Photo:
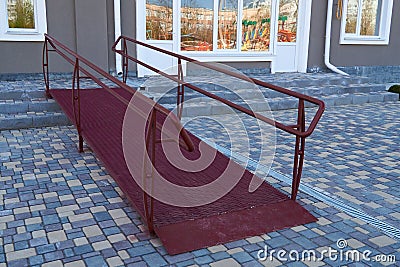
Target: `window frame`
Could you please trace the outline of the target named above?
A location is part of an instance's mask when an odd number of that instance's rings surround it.
[[[391,24],[393,5],[393,0],[382,0],[382,4],[380,18],[379,28],[379,32],[378,36],[366,36],[355,34],[345,32],[347,15],[348,0],[343,0],[343,5],[341,25],[340,38],[340,44],[349,44],[372,45],[388,45],[390,37]],[[362,12],[362,5],[358,4],[358,16],[360,16]],[[365,0],[358,0],[360,4],[360,2]]]
[[[45,0],[33,0],[34,10],[35,28],[33,29],[13,28],[9,28],[8,19],[7,0],[4,0],[0,5],[0,14],[2,14],[0,22],[0,41],[44,41],[44,35],[47,31],[47,26],[46,5]]]
[[[181,50],[180,42],[181,38],[181,33],[179,25],[178,27],[177,36],[175,45],[177,49],[177,52],[181,53],[190,57],[201,58],[201,60],[210,58],[214,57],[218,57],[219,62],[225,59],[233,57],[238,58],[246,58],[250,61],[257,61],[256,58],[260,56],[274,57],[276,52],[275,41],[270,44],[269,50],[261,51],[241,51],[242,24],[237,22],[237,40],[236,40],[239,45],[237,45],[236,49],[217,49],[218,21],[218,1],[214,1],[213,13],[214,13],[213,20],[214,22],[212,26],[213,28],[213,50],[205,52],[203,51],[187,51]],[[271,0],[271,22],[275,22],[270,24],[270,40],[274,40],[274,35],[277,35],[278,22],[276,19],[276,17],[279,12],[279,0]],[[238,21],[242,21],[243,17],[243,0],[236,0],[238,3]],[[181,10],[181,0],[177,0],[177,10]],[[181,18],[182,12],[179,12],[177,18],[179,23],[181,22],[182,16]]]

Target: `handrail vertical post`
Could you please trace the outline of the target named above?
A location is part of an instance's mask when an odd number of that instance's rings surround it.
[[[184,84],[182,83],[178,83],[177,92],[177,116],[180,120],[182,117],[183,110],[184,94]],[[182,62],[180,58],[178,60],[178,80],[183,82],[183,71]]]
[[[153,108],[153,109],[150,115],[150,120],[147,128],[146,141],[147,153],[151,149],[150,160],[151,160],[150,189],[150,195],[146,192],[147,177],[148,179],[146,169],[144,175],[145,175],[143,183],[144,188],[143,193],[143,200],[146,219],[147,224],[149,231],[152,235],[154,232],[154,200],[152,196],[153,194],[154,183],[156,152],[156,127],[157,119],[156,114],[157,110]],[[149,200],[150,198],[150,208],[149,205]],[[151,144],[151,148],[150,147]]]
[[[122,61],[123,67],[122,65],[123,74],[122,78],[124,83],[126,83],[128,75],[129,63],[128,58],[124,55],[128,55],[128,49],[126,39],[123,39],[122,46],[123,53],[122,56]]]
[[[75,60],[73,76],[72,89],[72,100],[74,116],[79,138],[79,152],[82,153],[83,151],[83,141],[81,123],[81,112],[80,93],[80,89],[79,60],[77,57]]]
[[[46,89],[46,98],[52,98],[52,97],[49,90],[50,90],[49,81],[49,60],[48,55],[49,57],[48,45],[48,41],[46,37],[43,47],[42,60],[42,68],[44,77],[44,81]]]
[[[294,158],[293,175],[292,186],[291,199],[294,200],[296,199],[300,183],[304,161],[305,145],[305,137],[297,135],[296,134],[295,153]],[[304,100],[299,98],[298,112],[297,123],[297,127],[300,132],[305,132],[305,113]]]

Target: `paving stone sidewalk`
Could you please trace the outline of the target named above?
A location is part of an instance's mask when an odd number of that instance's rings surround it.
[[[400,258],[400,241],[387,236],[358,218],[352,217],[300,191],[298,201],[318,218],[318,222],[266,234],[174,256],[169,256],[158,239],[147,234],[146,229],[138,215],[127,203],[121,191],[88,147],[82,155],[76,150],[77,136],[74,127],[53,127],[49,128],[2,131],[0,137],[0,267],[9,266],[175,266],[281,266],[376,266],[387,265],[398,266]],[[400,175],[397,163],[400,155],[398,130],[400,126],[398,115],[400,103],[338,107],[327,110],[314,135],[307,141],[306,164],[302,181],[356,205],[370,214],[399,227],[400,212],[398,203]],[[273,168],[290,175],[293,138],[278,132],[277,139],[277,153]],[[305,257],[300,261],[281,259],[289,255],[278,257],[277,251],[281,249],[288,252],[314,251],[321,260],[313,262],[312,257]],[[218,142],[219,133],[205,132],[206,126],[199,120],[187,125],[196,133],[204,134]],[[353,249],[360,253],[371,251],[371,261],[357,261],[358,254],[353,254],[348,258],[339,256]],[[397,263],[372,261],[379,255],[397,257]],[[266,247],[276,253],[265,261],[257,260]],[[275,113],[276,118],[283,120],[294,115],[288,111]],[[275,185],[283,190],[288,190],[290,186],[269,177]],[[341,252],[330,257],[324,251],[334,250]],[[346,241],[343,249],[338,248],[337,240]],[[248,132],[257,139],[257,129]],[[257,155],[255,146],[250,154]]]
[[[328,108],[315,131],[306,141],[306,152],[304,172],[302,181],[352,203],[367,211],[369,214],[400,228],[400,170],[399,166],[400,154],[400,140],[398,111],[400,106],[400,102],[383,105],[379,104],[352,105],[338,108]],[[240,116],[242,124],[228,116],[213,116],[212,119],[201,117],[190,121],[186,127],[198,135],[227,147],[231,147],[228,134],[216,136],[216,132],[226,132],[223,128],[228,129],[231,135],[230,137],[235,144],[244,144],[249,138],[250,142],[250,157],[258,161],[261,140],[268,142],[269,135],[276,134],[276,154],[273,168],[289,176],[291,175],[293,163],[294,137],[279,130],[275,132],[261,123],[258,125],[255,120]],[[269,117],[273,116],[280,122],[295,124],[297,113],[296,109],[266,113],[261,113]],[[316,109],[307,109],[307,117],[312,118]],[[237,148],[242,154],[246,150],[239,147]],[[264,131],[264,137],[260,137],[260,129]],[[241,136],[231,136],[241,132]],[[239,131],[245,127],[247,132]],[[206,131],[204,125],[209,125]]]

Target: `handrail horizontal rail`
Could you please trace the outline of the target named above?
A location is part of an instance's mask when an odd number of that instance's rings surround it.
[[[68,62],[72,65],[74,65],[76,60],[83,62],[86,66],[117,85],[126,90],[135,94],[135,96],[140,98],[145,101],[151,101],[149,99],[126,84],[108,73],[85,58],[81,56],[48,34],[45,34],[45,42],[49,43],[54,51],[62,57]],[[98,78],[91,73],[80,64],[78,68],[79,70],[105,90],[107,90],[121,101],[125,103],[129,107],[133,108],[129,102],[117,94],[113,93],[111,89]],[[182,126],[178,118],[166,108],[155,102],[153,108],[162,113],[166,115],[171,115],[172,122],[177,126]],[[180,133],[188,151],[194,151],[194,146],[185,128],[181,127],[181,131]]]
[[[242,74],[233,72],[211,64],[203,62],[166,50],[145,43],[126,36],[120,35],[113,45],[112,50],[126,58],[127,58],[177,83],[223,103],[233,108],[276,127],[282,130],[300,137],[307,137],[311,135],[315,129],[325,109],[325,105],[323,101],[297,92],[256,79],[248,77]],[[318,106],[318,109],[315,114],[308,127],[304,132],[291,125],[286,125],[282,123],[266,117],[260,114],[216,95],[173,76],[161,71],[154,67],[149,65],[126,53],[122,50],[116,48],[118,44],[121,40],[128,41],[171,56],[203,67],[217,71],[242,80],[249,81],[249,80],[255,84],[296,98],[305,101],[312,103]]]

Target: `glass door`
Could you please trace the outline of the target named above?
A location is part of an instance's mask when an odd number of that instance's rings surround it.
[[[298,22],[299,4],[299,0],[279,0],[278,23],[277,36],[276,34],[277,42],[277,49],[276,54],[277,58],[275,67],[277,72],[290,72],[297,71],[297,36]]]
[[[271,40],[273,27],[272,28],[270,23],[274,21],[273,2],[270,0],[262,0],[258,1],[252,0],[243,0],[242,6],[241,35],[240,37],[241,41],[241,51],[245,53],[254,52],[272,52],[272,44]]]
[[[309,5],[308,0],[147,0],[145,1],[137,1],[137,38],[149,44],[171,51],[181,53],[200,60],[222,61],[263,61],[262,57],[274,59],[276,71],[286,72],[297,71],[298,67],[298,59],[299,44],[303,44],[303,37],[298,38],[298,28],[299,23],[298,18],[304,16],[302,8]],[[137,47],[138,58],[163,70],[177,64],[172,58],[145,48]],[[154,74],[138,65],[138,75]]]
[[[154,46],[171,51],[174,51],[174,18],[176,15],[174,12],[174,0],[147,0],[145,1],[137,1],[137,27],[137,38],[141,41]],[[141,46],[137,46],[137,55],[138,59],[163,71],[174,74],[172,68],[174,65],[174,59],[171,57],[150,49]],[[137,67],[138,76],[151,75],[155,75],[155,73],[139,65]]]
[[[213,39],[214,17],[214,0],[181,0],[180,11],[180,51],[213,51]]]

